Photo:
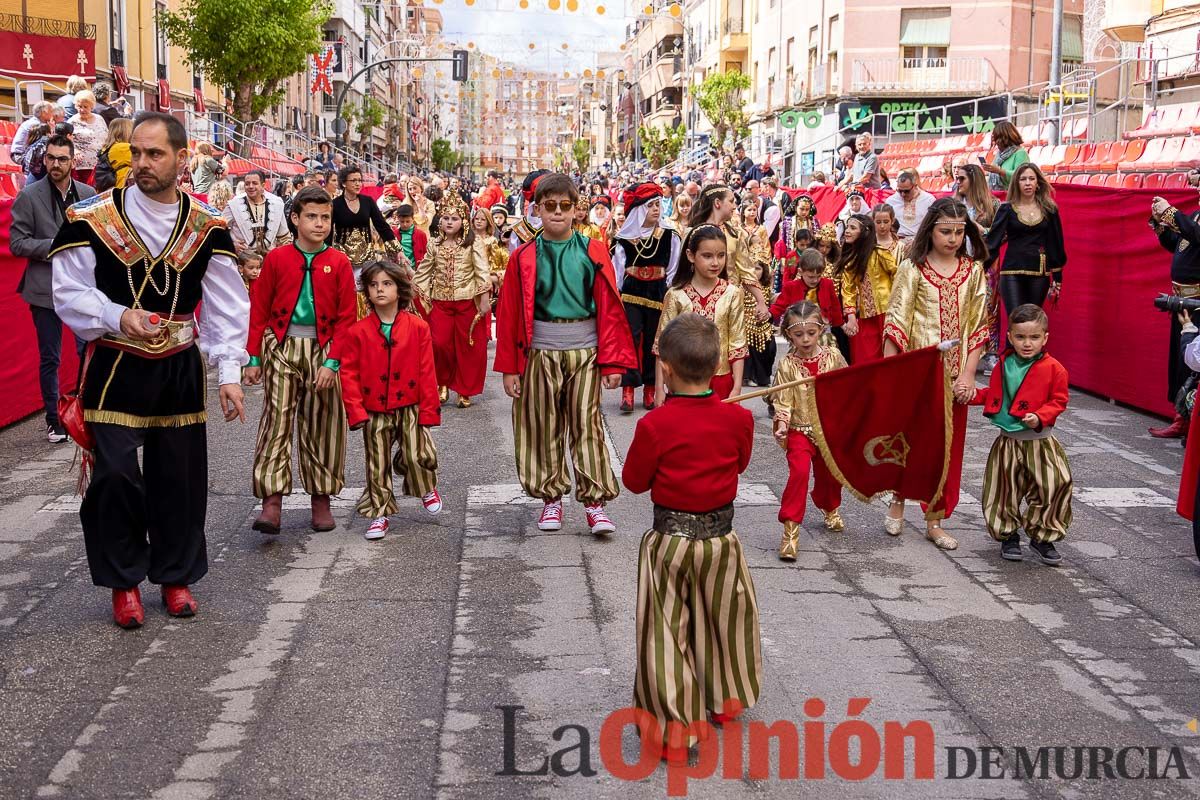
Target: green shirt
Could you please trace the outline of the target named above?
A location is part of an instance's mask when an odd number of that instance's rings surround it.
[[[415,228],[411,228],[407,231],[398,229],[398,238],[402,251],[411,263],[414,259],[413,240],[413,232]],[[419,265],[413,263],[414,268]]]
[[[1004,181],[1006,185],[1011,179],[1016,170],[1020,165],[1029,161],[1029,156],[1027,151],[1024,147],[1020,147],[1004,161],[995,165],[1005,172]]]
[[[1028,430],[1019,418],[1012,416],[1009,411],[1016,393],[1020,387],[1033,364],[1041,358],[1041,353],[1031,359],[1022,359],[1013,352],[1003,360],[1003,388],[1001,409],[991,419],[993,423],[1003,431],[1012,433]]]
[[[551,241],[540,235],[536,240],[537,276],[536,280],[534,318],[540,321],[572,321],[592,318],[596,315],[593,287],[598,267],[592,260],[588,252],[588,239],[575,231],[568,240],[562,241]]]
[[[384,337],[386,339],[390,340],[391,336],[391,331],[393,327],[394,323],[381,322],[380,327],[380,331]]]

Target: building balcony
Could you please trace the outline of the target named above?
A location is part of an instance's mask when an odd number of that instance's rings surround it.
[[[883,58],[855,60],[853,64],[850,93],[872,95],[947,94],[951,95],[992,93],[1003,89],[1000,77],[987,59],[979,57],[945,58]]]
[[[722,32],[720,49],[723,57],[728,56],[736,56],[740,53],[748,52],[750,37],[749,30],[742,17],[729,16],[724,19],[721,28]]]

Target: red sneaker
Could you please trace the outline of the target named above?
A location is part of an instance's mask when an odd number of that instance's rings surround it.
[[[585,513],[588,526],[593,534],[607,534],[615,531],[615,525],[608,516],[602,503],[595,505],[585,506]]]
[[[685,747],[675,747],[665,744],[662,746],[661,760],[673,764],[687,764],[689,759],[689,748]]]
[[[545,501],[544,507],[538,522],[538,529],[544,531],[556,531],[561,530],[562,524],[563,510],[561,498],[553,501]]]
[[[422,503],[425,510],[431,515],[436,515],[442,510],[443,504],[440,495],[436,489],[422,497]]]
[[[130,589],[112,589],[112,602],[113,616],[115,624],[124,629],[133,629],[141,627],[144,622],[144,611],[138,586]]]
[[[191,617],[195,615],[198,609],[198,605],[191,594],[188,586],[168,586],[164,585],[161,589],[161,597],[168,614],[173,617]]]

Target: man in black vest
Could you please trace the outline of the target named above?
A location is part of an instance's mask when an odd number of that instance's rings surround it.
[[[51,248],[54,308],[66,324],[88,343],[81,392],[84,415],[94,441],[95,470],[79,511],[93,583],[112,589],[114,621],[123,628],[138,628],[145,619],[138,585],[146,578],[162,587],[162,600],[170,616],[193,616],[198,607],[188,588],[208,572],[204,528],[207,499],[206,360],[218,368],[220,406],[226,420],[245,419],[239,373],[244,365],[250,303],[236,264],[233,242],[219,212],[177,190],[177,176],[187,160],[187,133],[171,114],[143,113],[135,123],[131,140],[130,185],[72,206]],[[193,319],[199,306],[199,336]],[[138,449],[143,449],[144,471],[139,463]]]

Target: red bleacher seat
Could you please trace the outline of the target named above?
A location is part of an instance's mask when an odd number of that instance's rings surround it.
[[[1117,168],[1117,162],[1122,158],[1126,148],[1125,142],[1119,141],[1100,142],[1094,152],[1090,161],[1090,167],[1093,172],[1108,173],[1115,172]]]
[[[1174,127],[1178,122],[1180,113],[1180,107],[1165,106],[1148,111],[1140,126],[1134,130],[1123,134],[1124,138],[1151,138],[1161,136],[1167,131]]]
[[[1162,187],[1166,177],[1163,173],[1150,173],[1145,176],[1143,188],[1152,189],[1156,189]]]
[[[1178,169],[1182,169],[1200,166],[1200,137],[1193,136],[1185,139],[1182,146],[1177,167]]]
[[[1056,170],[1058,165],[1062,163],[1067,147],[1068,146],[1062,144],[1054,146],[1044,146],[1042,150],[1040,160],[1036,162],[1043,172],[1049,174],[1053,174]]]
[[[1061,156],[1050,162],[1043,171],[1058,172],[1067,172],[1069,167],[1078,159],[1080,151],[1080,145],[1068,144],[1070,145],[1060,145],[1055,148],[1055,154],[1058,154],[1061,147]]]
[[[11,157],[10,148],[9,144],[0,144],[0,171],[7,172],[14,172],[19,173],[23,169],[13,161]]]
[[[1175,172],[1166,176],[1163,182],[1163,188],[1186,188],[1187,184],[1187,173],[1181,172]]]
[[[1144,140],[1144,150],[1134,159],[1130,159],[1120,163],[1118,168],[1122,171],[1148,171],[1152,169],[1149,165],[1155,162],[1162,154],[1166,139],[1162,138]]]
[[[1091,176],[1086,174],[1075,174],[1070,176],[1069,182],[1075,185],[1088,185]]]
[[[1120,177],[1121,182],[1120,185],[1125,188],[1142,188],[1144,181],[1144,176],[1140,173],[1130,173]]]
[[[1103,175],[1103,185],[1110,188],[1119,188],[1122,184],[1122,178],[1114,172],[1109,174]]]
[[[1063,163],[1058,170],[1069,173],[1090,172],[1090,163],[1098,145],[1090,144],[1072,145],[1072,147],[1077,147],[1076,156],[1072,161],[1065,158]]]
[[[1151,161],[1142,159],[1150,169],[1161,171],[1168,171],[1177,169],[1182,157],[1183,146],[1185,141],[1184,137],[1174,136],[1164,140],[1162,151]]]

